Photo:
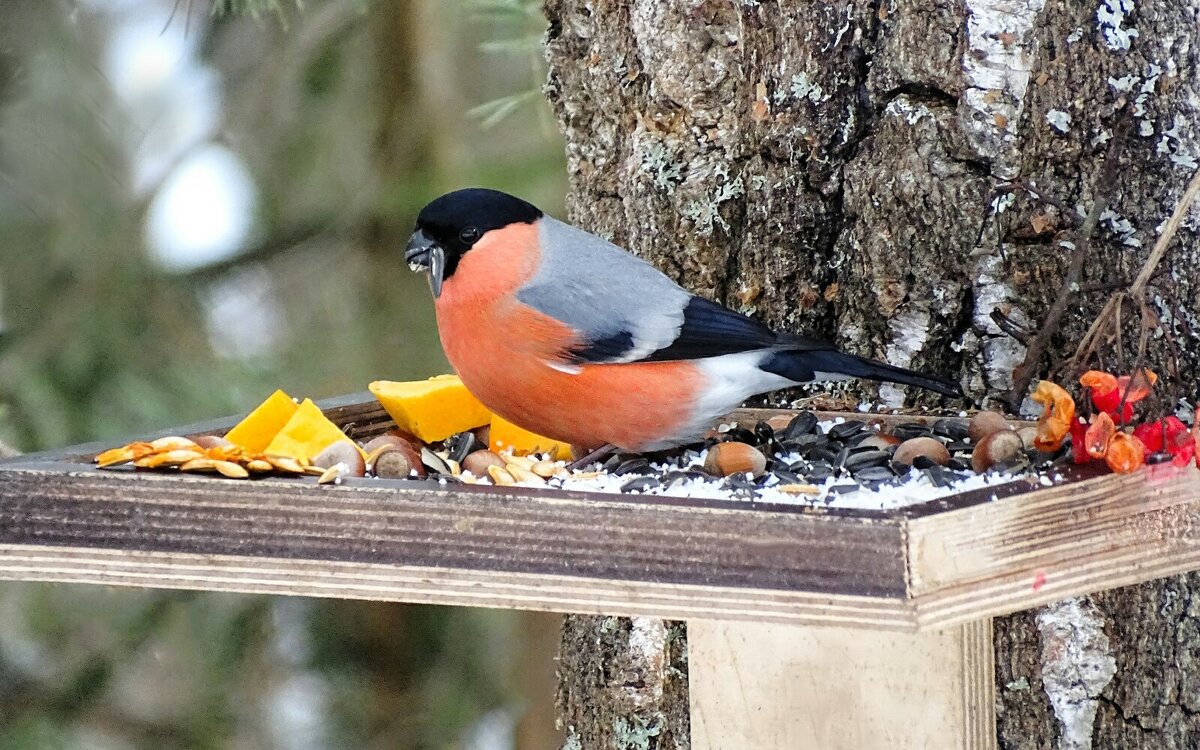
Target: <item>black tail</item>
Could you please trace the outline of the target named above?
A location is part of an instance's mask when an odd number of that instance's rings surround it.
[[[761,365],[762,369],[801,383],[817,380],[838,379],[849,377],[874,380],[914,386],[952,397],[963,397],[960,385],[947,380],[918,373],[885,363],[867,359],[830,349],[812,350],[786,350],[776,352]]]

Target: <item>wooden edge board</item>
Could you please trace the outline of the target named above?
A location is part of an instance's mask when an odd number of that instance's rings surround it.
[[[1083,558],[1048,561],[1045,567],[1024,569],[984,580],[964,583],[917,596],[911,600],[916,608],[919,629],[937,628],[969,622],[982,616],[999,616],[1040,606],[1069,597],[1085,595],[1166,577],[1200,570],[1200,546],[1195,539],[1177,540],[1135,546],[1104,549]]]
[[[911,632],[917,627],[912,607],[902,599],[621,581],[568,576],[347,562],[245,557],[237,555],[171,553],[0,543],[0,580],[81,583],[140,588],[160,588],[355,599],[677,619],[697,618],[757,621]]]
[[[1055,486],[990,503],[907,520],[910,595],[916,597],[946,588],[977,582],[982,586],[1006,574],[1053,568],[1085,561],[1115,550],[1170,549],[1172,554],[1186,554],[1195,546],[1200,510],[1200,471],[1191,466],[1178,469],[1167,465],[1125,475],[1107,475]]]
[[[379,487],[367,491],[286,480],[241,481],[150,473],[119,474],[89,471],[66,474],[33,470],[13,470],[0,481],[0,543],[187,553],[208,553],[313,561],[376,563],[480,571],[577,576],[642,584],[686,584],[900,598],[906,591],[901,522],[851,520],[804,514],[767,514],[689,506],[621,502],[619,497],[535,496],[521,488]]]

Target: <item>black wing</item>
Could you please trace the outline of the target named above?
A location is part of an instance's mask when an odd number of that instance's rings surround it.
[[[661,361],[698,359],[767,348],[783,344],[790,346],[805,340],[780,336],[758,321],[735,312],[723,306],[693,295],[683,310],[683,321],[677,336],[668,346],[657,349],[636,361]],[[630,361],[624,357],[636,348],[634,337],[630,331],[623,331],[589,342],[568,352],[569,361],[578,364]]]

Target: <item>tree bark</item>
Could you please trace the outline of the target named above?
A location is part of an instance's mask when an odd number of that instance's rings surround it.
[[[648,259],[685,286],[781,328],[824,336],[851,351],[918,369],[955,375],[979,402],[1014,399],[1014,371],[1026,356],[1026,342],[999,329],[994,314],[1035,336],[1064,281],[1082,217],[1102,194],[1108,199],[1065,316],[1051,329],[1039,374],[1066,360],[1113,289],[1133,281],[1200,159],[1200,91],[1194,10],[1182,3],[1099,0],[1091,4],[1047,3],[1043,0],[969,0],[965,3],[595,0],[586,4],[547,0],[549,78],[547,90],[565,136],[571,183],[568,218]],[[1001,747],[1189,747],[1195,745],[1199,635],[1187,611],[1200,579],[1188,575],[996,620]],[[624,671],[654,671],[662,658],[628,649],[630,622],[570,617],[562,649],[560,702],[570,747],[687,748],[685,691],[663,690],[648,704],[620,696]],[[1200,362],[1200,250],[1195,209],[1161,266],[1150,304],[1170,334],[1151,338],[1144,358],[1174,393],[1193,387]],[[649,715],[674,718],[671,729],[635,744],[611,729]],[[1103,348],[1104,364],[1132,366],[1137,319],[1124,322],[1124,349]],[[1116,153],[1118,180],[1097,180],[1123,117],[1132,131]],[[1078,678],[1080,657],[1110,678]],[[905,396],[886,385],[877,392],[883,402],[898,405]],[[1006,192],[1017,181],[1036,186],[1049,200],[1022,189]]]

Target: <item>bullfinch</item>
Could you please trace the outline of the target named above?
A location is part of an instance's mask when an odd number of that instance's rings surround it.
[[[472,187],[435,198],[421,211],[404,255],[411,269],[427,273],[434,298],[438,332],[446,355],[468,389],[493,412],[535,433],[590,449],[609,444],[628,451],[656,451],[701,437],[714,421],[753,395],[812,381],[864,378],[916,386],[950,396],[962,395],[954,383],[838,351],[829,343],[794,334],[777,333],[757,321],[686,291],[646,262],[610,242],[547,215],[528,202],[502,192]]]

